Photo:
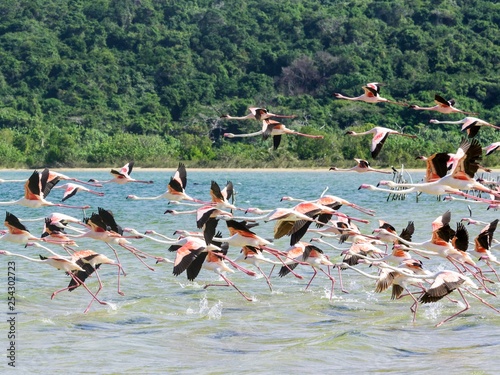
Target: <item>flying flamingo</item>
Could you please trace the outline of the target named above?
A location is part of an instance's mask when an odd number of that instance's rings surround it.
[[[111,211],[98,207],[98,212],[93,214],[89,217],[84,219],[84,222],[87,226],[88,231],[74,235],[67,235],[72,238],[89,238],[105,242],[112,250],[119,263],[117,251],[112,245],[119,245],[130,252],[142,263],[150,270],[154,270],[153,268],[146,264],[142,258],[145,256],[156,259],[157,257],[140,250],[132,246],[128,238],[142,238],[142,236],[125,236],[123,229],[120,225],[117,224]]]
[[[472,115],[476,115],[477,113],[468,112],[458,109],[454,107],[455,103],[455,99],[451,99],[448,101],[444,99],[444,98],[437,94],[435,94],[435,99],[436,105],[432,107],[423,107],[416,105],[410,105],[409,107],[416,110],[423,110],[436,111],[444,114],[457,113],[467,114]]]
[[[291,134],[311,138],[322,139],[325,137],[321,135],[314,135],[302,133],[293,130],[288,128],[283,124],[274,120],[268,119],[263,121],[263,126],[261,130],[253,133],[243,134],[224,133],[224,137],[230,138],[243,137],[251,137],[261,135],[264,140],[272,136],[273,138],[273,149],[276,150],[279,146],[281,142],[281,136],[285,134]]]
[[[353,203],[343,198],[336,196],[325,194],[328,187],[320,197],[312,202],[329,207],[333,209],[337,210],[344,206],[350,207],[371,216],[374,216],[375,212],[374,210],[363,207]],[[293,201],[306,202],[306,200],[292,197],[288,196],[283,196],[279,201]],[[348,217],[343,217],[343,215],[339,215],[339,219],[341,217],[345,219],[353,219]],[[367,222],[363,220],[355,219],[355,221],[366,223]]]
[[[276,265],[281,263],[273,260],[269,258],[265,257],[262,250],[258,248],[250,246],[243,246],[240,252],[240,254],[235,260],[236,263],[243,262],[250,264],[257,268],[257,269],[262,275],[265,279],[271,291],[273,290],[272,285],[268,276],[264,272],[260,266],[260,264],[265,263]]]
[[[357,164],[353,167],[348,169],[343,169],[335,167],[330,167],[329,170],[332,171],[352,171],[360,173],[371,172],[377,172],[387,174],[391,174],[394,172],[381,170],[373,168],[372,168],[369,162],[363,159],[360,159],[354,158]]]
[[[479,255],[479,260],[483,260],[495,274],[500,282],[499,276],[491,265],[491,262],[495,264],[500,265],[500,261],[491,252],[491,246],[494,234],[499,220],[495,218],[495,220],[485,226],[478,235],[474,238],[474,253]]]
[[[432,284],[426,290],[419,299],[419,303],[427,303],[436,302],[453,292],[456,289],[462,298],[465,305],[464,309],[461,310],[438,323],[435,327],[438,327],[455,317],[470,309],[470,305],[465,297],[463,291],[465,291],[498,313],[500,313],[500,311],[495,308],[469,289],[467,288],[479,289],[479,287],[468,277],[458,272],[450,270],[443,270],[431,275],[415,275],[412,277],[428,280],[433,280]]]
[[[139,197],[135,195],[131,195],[127,196],[127,199],[134,200],[151,200],[166,199],[177,202],[182,200],[193,201],[200,203],[204,203],[189,196],[185,191],[187,183],[187,174],[185,165],[180,162],[176,171],[172,177],[167,185],[167,191],[160,195],[152,197]]]
[[[16,205],[16,204],[31,208],[37,208],[49,206],[53,206],[69,208],[86,209],[91,207],[87,205],[83,206],[71,206],[60,203],[53,203],[46,200],[45,198],[58,181],[58,177],[49,181],[48,179],[49,175],[49,170],[44,168],[44,171],[40,173],[35,170],[25,184],[24,188],[25,192],[23,197],[14,201],[0,202],[0,205]]]
[[[428,157],[422,156],[417,156],[416,159],[422,160],[426,161],[426,175],[424,179],[425,182],[432,182],[438,180],[446,175],[452,167],[456,157],[454,154],[442,152],[440,153],[435,153]]]
[[[453,188],[451,189],[468,190],[477,190],[500,197],[500,193],[487,187],[473,178],[480,167],[478,161],[481,160],[482,154],[482,149],[476,138],[468,142],[465,138],[457,151],[455,161],[450,172],[443,177],[431,183],[415,184],[387,184],[391,187],[421,187],[427,184],[427,186],[439,185],[443,185]],[[490,203],[496,203],[489,200],[485,200],[475,197],[471,198],[477,200],[490,201]]]
[[[80,184],[82,184],[95,187],[102,187],[102,184],[83,181],[79,179],[69,177],[59,172],[56,172],[50,169],[49,174],[49,180],[51,180],[57,177],[60,181],[68,181]]]
[[[219,117],[227,120],[238,120],[255,119],[259,121],[271,118],[273,117],[278,118],[295,118],[297,115],[282,115],[271,113],[265,108],[251,107],[249,109],[250,113],[248,115],[240,117],[234,117],[227,114]]]
[[[397,135],[406,137],[415,139],[418,136],[399,132],[395,130],[383,127],[377,126],[367,131],[359,133],[352,131],[348,131],[344,134],[354,136],[360,136],[364,135],[373,134],[370,150],[371,152],[371,156],[375,159],[380,152],[386,140],[389,135]]]
[[[230,209],[234,210],[238,208],[234,204],[230,202],[230,200],[234,202],[234,187],[232,182],[228,181],[225,187],[221,190],[219,186],[216,181],[212,180],[211,183],[210,194],[212,202],[217,207],[223,209]]]
[[[133,183],[141,183],[150,184],[154,181],[136,180],[130,176],[133,169],[134,163],[135,162],[131,161],[125,165],[119,170],[111,169],[110,173],[114,177],[105,181],[99,181],[95,179],[91,179],[87,182],[90,182],[99,184],[114,183],[120,184]]]
[[[323,270],[321,266],[333,267],[334,265],[323,252],[323,251],[316,246],[300,241],[293,245],[286,251],[288,260],[285,260],[286,265],[282,266],[279,272],[279,276],[282,277],[290,273],[299,263],[297,262],[305,263],[312,267],[313,271],[314,272],[305,289],[307,290],[316,276],[318,269],[326,275],[331,282],[330,299],[332,299],[335,280],[330,274]]]
[[[496,142],[492,143],[484,148],[485,154],[487,156],[491,154],[497,150],[500,146],[500,142]]]
[[[39,263],[44,263],[49,265],[59,270],[62,270],[78,283],[83,286],[92,297],[98,302],[103,305],[109,305],[108,303],[100,300],[84,283],[77,279],[76,274],[77,271],[84,271],[84,269],[77,264],[74,260],[59,256],[55,256],[47,257],[40,255],[40,259],[31,258],[22,254],[18,254],[3,250],[0,250],[0,255],[10,256],[14,256],[22,258],[32,262]],[[51,299],[55,298],[55,294],[52,294]]]
[[[6,212],[6,216],[4,221],[4,225],[6,226],[8,230],[0,239],[1,240],[8,241],[14,243],[25,245],[31,241],[40,241],[43,239],[33,236],[26,227],[19,220],[15,215],[9,212]]]
[[[407,104],[393,101],[387,99],[380,96],[380,88],[381,84],[373,82],[375,83],[369,83],[362,87],[364,91],[363,95],[356,97],[347,97],[339,93],[334,93],[334,96],[339,99],[344,99],[354,101],[361,101],[369,103],[377,103],[382,102],[400,105],[403,106],[407,106]]]
[[[415,322],[418,305],[418,300],[408,288],[411,285],[416,285],[423,288],[420,283],[424,280],[411,277],[414,275],[429,275],[428,271],[424,270],[422,262],[420,260],[410,259],[405,259],[396,267],[390,267],[387,263],[381,262],[371,263],[380,267],[380,272],[378,276],[372,275],[360,270],[356,267],[348,265],[346,267],[355,271],[369,278],[377,280],[375,287],[375,292],[379,293],[383,292],[392,286],[391,300],[400,299],[403,295],[403,291],[406,291],[408,295],[412,298],[414,302],[410,308],[413,315],[413,322]]]
[[[219,256],[220,252],[216,251],[208,251],[205,260],[203,264],[203,268],[211,270],[217,274],[227,283],[225,284],[205,284],[204,289],[214,286],[230,286],[237,290],[239,294],[243,296],[247,301],[253,301],[253,299],[247,296],[230,280],[223,274],[226,272],[235,272],[230,268],[229,268],[222,258]]]
[[[466,131],[469,138],[476,136],[479,131],[481,126],[491,127],[496,129],[500,129],[500,127],[494,125],[478,118],[474,117],[466,117],[461,120],[457,121],[441,121],[434,119],[429,120],[430,123],[435,124],[462,124],[461,131]]]
[[[72,197],[77,193],[81,191],[85,192],[99,196],[104,196],[104,193],[102,192],[95,191],[78,184],[72,183],[67,183],[62,185],[56,186],[54,186],[53,189],[64,189],[64,191],[62,200],[63,202],[68,199]]]
[[[92,250],[78,250],[78,251],[71,249],[69,246],[65,249],[73,251],[67,256],[60,256],[47,247],[36,243],[28,243],[27,246],[36,246],[44,249],[53,254],[53,258],[63,258],[73,262],[82,268],[81,270],[74,270],[74,276],[67,287],[56,291],[53,293],[51,298],[54,298],[59,293],[67,290],[71,292],[73,290],[84,283],[87,278],[95,272],[97,278],[99,283],[99,289],[92,295],[96,296],[102,289],[103,285],[97,270],[103,264],[116,265],[121,272],[123,272],[121,265],[110,259],[106,255],[98,253]],[[120,272],[118,274],[118,294],[123,296],[124,294],[120,289]],[[92,299],[84,313],[88,312],[94,299]]]

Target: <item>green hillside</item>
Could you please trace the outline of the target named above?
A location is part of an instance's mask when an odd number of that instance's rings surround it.
[[[334,93],[356,96],[363,94],[362,86],[370,82],[382,82],[381,96],[409,104],[434,106],[434,94],[456,99],[456,108],[478,113],[481,119],[500,126],[500,5],[494,1],[455,0],[378,1],[260,0],[190,1],[154,0],[4,0],[0,5],[0,167],[62,167],[119,165],[130,160],[143,167],[174,167],[181,159],[193,167],[268,167],[352,165],[354,157],[366,158],[376,166],[401,165],[423,167],[414,157],[440,151],[455,152],[463,135],[459,125],[429,124],[430,119],[461,120],[464,114],[443,114],[384,103],[372,104],[336,99]],[[309,139],[290,135],[284,136],[278,150],[272,151],[272,141],[261,137],[224,139],[223,132],[248,133],[259,131],[262,123],[254,120],[221,120],[223,114],[244,116],[252,106],[267,107],[272,113],[295,114],[296,118],[282,120],[287,127],[305,133],[323,135],[325,139]],[[370,158],[369,137],[351,137],[344,135],[346,129],[363,131],[377,125],[417,135],[418,139],[390,136],[376,161]],[[497,129],[483,128],[477,136],[483,147],[500,139]],[[500,157],[494,154],[482,159],[485,166],[500,165]]]

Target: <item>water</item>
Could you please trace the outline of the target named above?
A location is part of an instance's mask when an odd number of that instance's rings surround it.
[[[305,277],[302,281],[290,275],[280,279],[274,272],[272,293],[263,278],[253,278],[238,272],[227,275],[237,286],[255,301],[247,302],[232,288],[202,288],[206,282],[219,282],[215,274],[202,270],[195,283],[188,282],[184,274],[174,278],[171,264],[148,262],[156,271],[150,271],[126,250],[118,249],[127,276],[120,279],[125,296],[116,294],[116,267],[103,265],[99,273],[105,285],[99,296],[113,306],[104,306],[94,303],[89,313],[82,314],[91,298],[84,289],[61,293],[51,301],[52,292],[67,285],[68,276],[46,265],[29,262],[19,258],[0,257],[0,274],[6,284],[7,261],[16,261],[16,368],[23,373],[94,373],[105,374],[210,373],[309,373],[332,370],[342,373],[432,373],[452,371],[456,374],[495,374],[500,366],[499,356],[493,355],[500,346],[498,331],[500,316],[470,296],[471,310],[438,328],[434,325],[461,308],[447,300],[419,307],[416,322],[412,323],[409,299],[391,301],[390,292],[374,293],[373,281],[349,271],[343,273],[344,283],[350,294],[343,294],[336,284],[333,300],[329,300],[330,281],[319,272],[308,291],[303,290],[313,272],[300,265],[296,270]],[[400,231],[411,219],[416,225],[415,241],[424,241],[430,237],[432,221],[448,209],[452,211],[452,224],[469,215],[467,203],[439,201],[433,196],[422,196],[417,204],[414,194],[404,200],[386,201],[386,194],[357,189],[361,183],[377,183],[385,175],[314,171],[193,171],[188,169],[188,194],[201,199],[209,199],[210,180],[216,180],[222,188],[229,179],[236,185],[238,206],[259,208],[291,207],[293,202],[279,202],[282,196],[316,199],[327,186],[329,193],[377,211],[375,218],[346,207],[340,210],[352,216],[370,219],[370,223],[359,227],[365,233],[371,233],[380,218],[392,224]],[[86,216],[99,207],[112,210],[118,223],[124,227],[133,227],[142,233],[149,228],[170,236],[177,229],[197,230],[193,215],[170,216],[162,214],[169,206],[166,200],[132,201],[124,199],[128,195],[155,196],[164,192],[173,170],[155,171],[137,169],[132,173],[135,178],[156,181],[151,185],[104,185],[105,197],[99,197],[81,192],[66,202],[74,205],[91,204]],[[52,212],[60,212],[80,218],[82,211],[59,208],[30,209],[19,206],[1,207],[24,219],[48,216]],[[131,240],[141,250],[173,259],[166,246],[147,239]],[[7,292],[4,284],[0,311],[4,311],[4,323],[0,324],[0,346],[5,354],[8,348]],[[0,200],[5,201],[21,198],[22,183],[0,183]],[[498,213],[476,204],[470,204],[473,218],[488,221],[498,218]],[[1,241],[2,249],[36,257],[42,250]],[[110,174],[102,171],[64,171],[72,177],[106,179]],[[90,240],[79,240],[80,249],[90,248],[114,257],[107,245]],[[3,171],[0,178],[27,178],[33,171]],[[271,238],[273,223],[267,223],[253,229],[262,237]],[[440,260],[424,260],[426,268],[433,270],[452,267]],[[24,222],[32,234],[41,235],[43,221]],[[335,262],[340,260],[338,251],[319,245]],[[58,203],[63,191],[53,190],[47,199]],[[479,292],[487,301],[499,308],[498,298]],[[287,249],[287,237],[274,242],[275,248]],[[471,241],[482,228],[467,226]],[[3,354],[0,358],[0,368],[9,369],[8,360]],[[94,277],[87,281],[92,291],[98,287]],[[240,249],[230,248],[229,256],[236,258]],[[411,172],[414,181],[421,180],[422,173]],[[176,210],[191,209],[187,206],[173,206]],[[227,230],[222,222],[219,226],[226,236]],[[498,283],[489,287],[498,293]],[[461,299],[455,291],[452,298]],[[313,235],[303,237],[308,241]]]

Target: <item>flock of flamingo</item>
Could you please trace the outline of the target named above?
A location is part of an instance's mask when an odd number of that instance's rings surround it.
[[[119,248],[128,251],[145,267],[152,271],[157,263],[172,263],[172,274],[178,277],[184,274],[190,282],[197,279],[202,269],[215,272],[222,282],[205,284],[205,288],[220,286],[232,286],[246,301],[254,301],[228,277],[228,273],[241,272],[250,277],[264,279],[271,292],[274,277],[292,277],[303,279],[300,269],[307,269],[313,272],[305,287],[306,291],[319,272],[328,278],[330,286],[329,297],[331,301],[337,281],[343,293],[348,293],[343,283],[343,275],[358,273],[374,282],[374,292],[381,293],[391,289],[391,299],[409,299],[412,320],[416,321],[418,306],[444,300],[458,304],[450,295],[454,292],[460,296],[462,309],[437,323],[437,327],[470,309],[466,296],[471,296],[495,312],[500,311],[485,299],[497,296],[490,286],[500,280],[495,268],[500,263],[491,251],[500,245],[494,237],[498,221],[483,222],[466,218],[451,227],[451,211],[446,211],[430,224],[430,240],[413,243],[414,225],[412,221],[398,231],[392,224],[380,220],[371,233],[363,233],[356,223],[369,224],[376,212],[341,197],[327,194],[327,190],[313,200],[284,196],[281,200],[283,207],[267,210],[254,207],[241,207],[236,204],[233,184],[229,182],[222,188],[213,180],[210,185],[210,200],[206,201],[191,196],[186,192],[187,174],[184,164],[180,163],[162,195],[147,197],[127,195],[128,201],[165,199],[170,202],[192,206],[191,210],[166,209],[165,215],[192,215],[194,230],[177,229],[173,238],[152,230],[141,231],[118,224],[111,210],[101,207],[82,219],[57,212],[43,218],[43,231],[39,237],[32,234],[18,217],[7,210],[1,240],[39,248],[45,255],[33,258],[21,253],[0,250],[1,255],[19,257],[32,262],[45,263],[68,274],[68,285],[53,292],[52,299],[62,292],[83,288],[92,296],[84,312],[88,312],[94,302],[107,305],[98,295],[104,286],[98,271],[101,265],[117,266],[117,294],[123,295],[120,285],[120,277],[126,274],[118,253]],[[398,195],[421,193],[480,203],[496,209],[500,192],[494,181],[478,181],[475,177],[483,150],[474,137],[478,130],[471,130],[468,138],[463,140],[454,154],[444,152],[421,158],[427,162],[426,181],[412,184],[383,180],[376,186],[362,183],[358,188]],[[65,202],[79,192],[103,196],[99,189],[103,184],[150,183],[154,182],[131,178],[134,162],[129,162],[119,170],[111,169],[112,179],[82,181],[50,170],[34,171],[24,183],[24,195],[18,200],[0,203],[35,208],[46,206],[86,210],[91,206],[71,206]],[[224,116],[229,119],[255,119],[264,123],[263,129],[253,135],[273,136],[276,149],[282,134],[305,135],[287,129],[271,118],[294,117],[274,114],[263,108],[250,108],[251,113],[243,117]],[[364,86],[365,94],[355,99],[336,94],[336,98],[365,101],[371,103],[385,102],[399,104],[380,97],[378,84],[372,83]],[[114,254],[114,260],[102,252],[78,249],[78,239],[86,238],[105,243]],[[133,244],[139,239],[164,244],[172,256],[148,253]],[[444,113],[465,113],[453,107],[454,101],[446,101],[436,94],[436,107],[410,107],[421,110],[435,110]],[[389,134],[400,134],[377,127],[373,132],[372,156],[376,157]],[[366,160],[356,159],[357,164],[351,171],[396,174],[396,170],[388,171],[372,169]],[[273,239],[258,235],[259,223],[274,222]],[[442,268],[436,272],[425,269],[424,262],[431,258],[443,259]],[[63,189],[62,203],[50,202],[47,197],[53,189]],[[286,249],[275,248],[273,241],[287,236],[291,239]],[[473,240],[464,223],[482,226]],[[350,207],[365,217],[354,217],[339,211],[343,207]],[[94,292],[86,283],[87,279],[96,276],[98,289]],[[463,120],[464,127],[485,126],[478,121]],[[285,202],[293,202],[291,207],[285,207]],[[332,262],[334,256],[341,261]],[[306,234],[313,237],[306,241]]]

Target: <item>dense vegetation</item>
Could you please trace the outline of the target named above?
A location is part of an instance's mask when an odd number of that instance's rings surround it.
[[[370,104],[336,99],[331,95],[336,91],[355,97],[362,93],[361,86],[369,82],[383,82],[382,97],[432,107],[435,93],[456,99],[458,108],[478,112],[481,119],[494,123],[500,118],[500,4],[493,1],[463,0],[376,0],[331,1],[301,0],[3,0],[0,5],[0,167],[75,166],[116,166],[133,159],[143,167],[173,167],[181,160],[189,161],[189,166],[250,167],[353,165],[352,157],[369,158],[368,137],[346,137],[345,129],[364,131],[376,124],[419,135],[418,139],[390,138],[374,165],[424,166],[414,156],[439,151],[455,152],[462,136],[459,125],[431,125],[430,118],[460,120],[464,115],[446,115],[387,104]],[[227,121],[219,118],[221,114],[245,115],[249,106],[263,106],[275,113],[297,114],[297,118],[283,121],[292,129],[326,136],[323,140],[286,136],[277,151],[270,150],[271,143],[260,138],[223,139],[223,132],[244,133],[257,131],[262,126],[256,121]],[[483,146],[500,139],[496,129],[480,130],[478,137]],[[498,156],[492,155],[482,160],[485,165],[500,165]]]

